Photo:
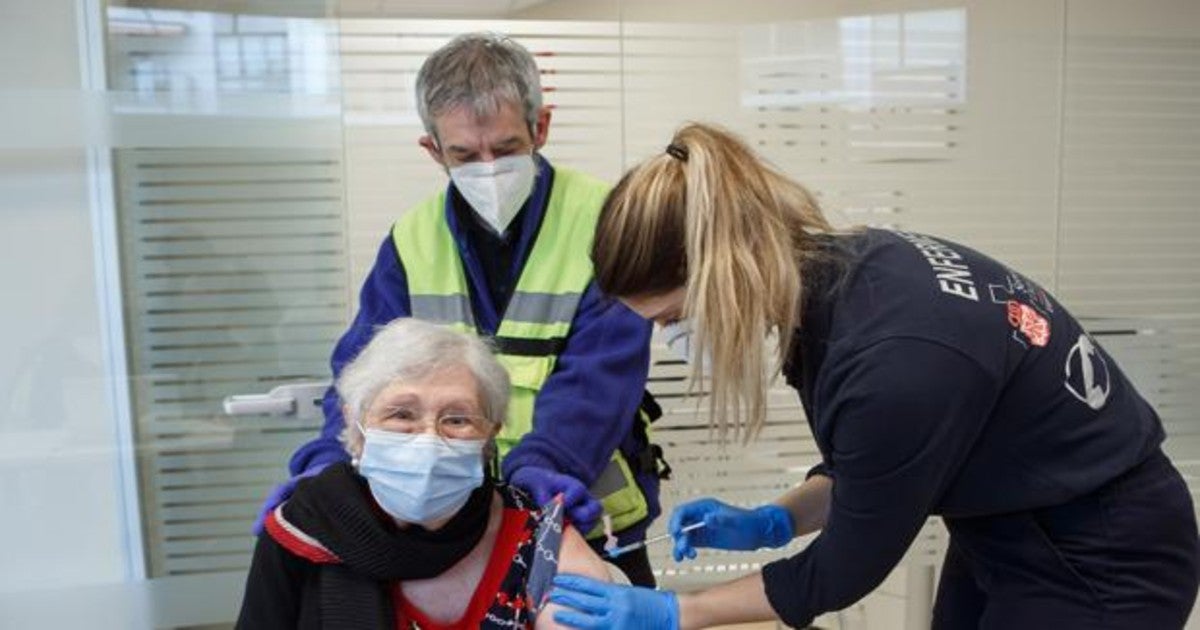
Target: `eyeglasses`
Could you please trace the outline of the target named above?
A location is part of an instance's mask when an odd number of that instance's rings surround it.
[[[433,426],[437,435],[445,439],[479,439],[487,436],[491,422],[484,416],[457,412],[445,412],[433,419]],[[372,418],[371,428],[397,433],[418,433],[426,431],[430,424],[428,416],[415,408],[401,406],[387,409],[382,417]],[[360,430],[365,431],[366,427],[360,424]]]

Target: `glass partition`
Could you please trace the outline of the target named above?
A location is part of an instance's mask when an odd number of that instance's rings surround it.
[[[301,413],[226,414],[226,397],[327,381],[329,351],[355,310],[357,291],[389,227],[406,208],[445,185],[445,174],[416,143],[423,131],[413,101],[414,76],[424,57],[457,34],[480,29],[507,32],[535,53],[553,116],[546,157],[608,180],[665,147],[673,129],[685,120],[715,121],[743,135],[781,169],[810,186],[837,221],[937,233],[990,252],[1054,291],[1116,356],[1164,417],[1170,454],[1192,482],[1200,472],[1200,213],[1198,10],[1186,0],[887,2],[480,0],[470,2],[202,0],[8,2],[0,13],[0,236],[8,294],[2,336],[9,358],[0,362],[0,491],[8,515],[0,529],[11,550],[0,558],[0,627],[223,627],[235,618],[253,541],[249,528],[267,491],[286,476],[287,457],[323,422],[306,389],[294,403]],[[712,449],[704,419],[681,395],[682,366],[656,345],[652,386],[668,404],[658,432],[677,473],[663,491],[666,505],[707,492],[761,502],[799,479],[817,455],[792,391],[774,391],[767,438],[748,448]],[[826,627],[878,629],[927,626],[929,579],[945,544],[944,534],[932,520],[897,573],[863,603],[819,621]],[[774,556],[710,554],[685,567],[657,548],[652,559],[664,585],[690,587],[746,572]]]

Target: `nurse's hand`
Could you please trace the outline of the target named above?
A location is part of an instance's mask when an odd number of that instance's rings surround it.
[[[753,550],[765,547],[777,548],[787,544],[793,538],[794,527],[790,513],[781,506],[770,504],[751,509],[738,508],[710,498],[703,498],[676,507],[669,520],[668,529],[674,540],[673,556],[677,562],[696,557],[696,548],[702,547],[729,550]],[[705,527],[683,532],[683,527],[702,521]]]
[[[568,627],[586,629],[645,630],[678,630],[678,601],[673,592],[652,590],[647,588],[615,585],[572,574],[559,574],[554,578],[550,601],[565,608],[553,614],[554,621]]]

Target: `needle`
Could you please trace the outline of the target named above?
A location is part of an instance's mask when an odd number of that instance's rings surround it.
[[[645,540],[614,548],[606,551],[605,554],[609,559],[614,558],[627,552],[635,550],[660,541],[672,538],[672,534],[667,533],[645,539]],[[701,521],[684,526],[680,533],[689,532],[705,526],[705,522]]]

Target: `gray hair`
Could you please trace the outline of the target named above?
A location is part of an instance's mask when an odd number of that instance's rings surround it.
[[[345,423],[340,438],[347,451],[355,458],[361,453],[363,436],[356,426],[380,392],[395,381],[418,381],[446,368],[465,366],[475,378],[483,413],[494,426],[502,425],[505,420],[509,401],[510,383],[508,373],[495,357],[489,344],[478,337],[415,318],[400,318],[380,327],[370,341],[354,359],[343,368],[336,383],[337,392],[345,406]]]
[[[529,51],[509,37],[497,33],[480,32],[459,35],[427,58],[421,66],[416,79],[416,95],[418,112],[427,133],[438,139],[433,119],[459,107],[466,106],[478,117],[489,116],[497,112],[502,104],[508,103],[521,106],[531,134],[535,131],[538,113],[542,106],[542,94],[538,67]]]

